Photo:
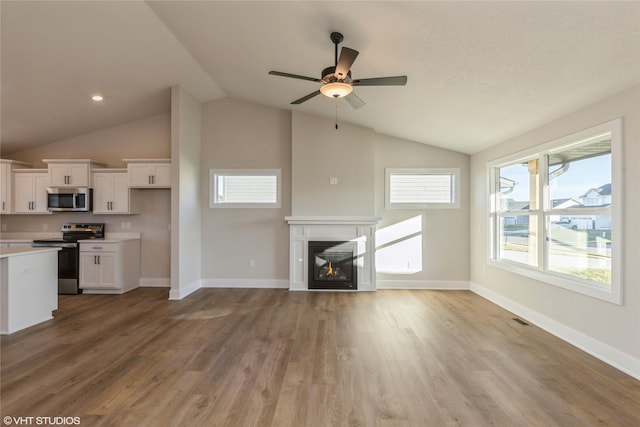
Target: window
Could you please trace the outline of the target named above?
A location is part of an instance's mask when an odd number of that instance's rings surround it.
[[[489,169],[491,184],[491,259],[499,266],[565,288],[620,304],[622,300],[620,275],[621,245],[620,197],[621,191],[621,120],[616,120],[544,145],[535,150],[491,163]]]
[[[387,208],[419,209],[424,208],[459,208],[458,196],[459,190],[459,169],[386,169],[386,191],[385,204]]]
[[[280,169],[252,169],[250,170],[210,170],[210,207],[263,207],[276,208],[280,207]]]

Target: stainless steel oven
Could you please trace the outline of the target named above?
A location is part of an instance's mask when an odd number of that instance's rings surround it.
[[[96,239],[104,239],[105,223],[87,223],[83,224],[75,223],[67,223],[62,226],[63,237],[58,239],[35,240],[32,244],[33,247],[54,247],[62,249],[58,253],[58,294],[77,294],[82,292],[79,286],[79,240]]]
[[[61,211],[84,212],[92,211],[92,189],[84,187],[67,188],[57,187],[49,187],[47,190],[47,207],[49,211]]]

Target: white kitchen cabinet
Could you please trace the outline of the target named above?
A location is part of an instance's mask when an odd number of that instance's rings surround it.
[[[136,213],[136,200],[131,200],[128,179],[128,171],[125,169],[99,169],[93,171],[93,214],[125,214]]]
[[[85,289],[95,288],[100,289],[117,289],[118,285],[116,282],[116,253],[102,251],[98,252],[80,252],[80,288]]]
[[[42,159],[48,165],[49,177],[49,186],[56,187],[91,187],[91,169],[104,167],[107,166],[87,159]]]
[[[171,159],[122,159],[127,165],[129,180],[129,186],[132,188],[171,188]]]
[[[13,212],[13,169],[30,167],[30,163],[21,162],[10,160],[0,159],[0,214],[9,214]]]
[[[26,214],[50,213],[47,208],[47,190],[49,179],[47,170],[35,169],[14,169],[13,174],[14,207],[14,212],[19,214],[28,213]]]
[[[98,293],[108,293],[115,294],[127,292],[138,287],[140,278],[140,239],[131,239],[118,242],[80,241],[80,247],[79,286],[85,294]]]

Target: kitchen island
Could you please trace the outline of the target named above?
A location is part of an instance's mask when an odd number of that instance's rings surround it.
[[[15,248],[0,248],[0,334],[10,334],[53,318],[53,312],[58,306],[58,254],[59,248],[44,248],[17,247]]]

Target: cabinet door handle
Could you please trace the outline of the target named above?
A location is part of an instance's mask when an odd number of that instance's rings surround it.
[[[149,174],[148,179],[148,184],[151,184],[151,177]]]
[[[155,184],[155,175],[152,175],[152,184]]]
[[[102,257],[98,256],[97,255],[98,264],[101,264],[101,259],[100,258]]]
[[[2,209],[4,212],[5,208],[5,201],[2,201]]]
[[[97,256],[94,255],[94,265],[97,264]]]

